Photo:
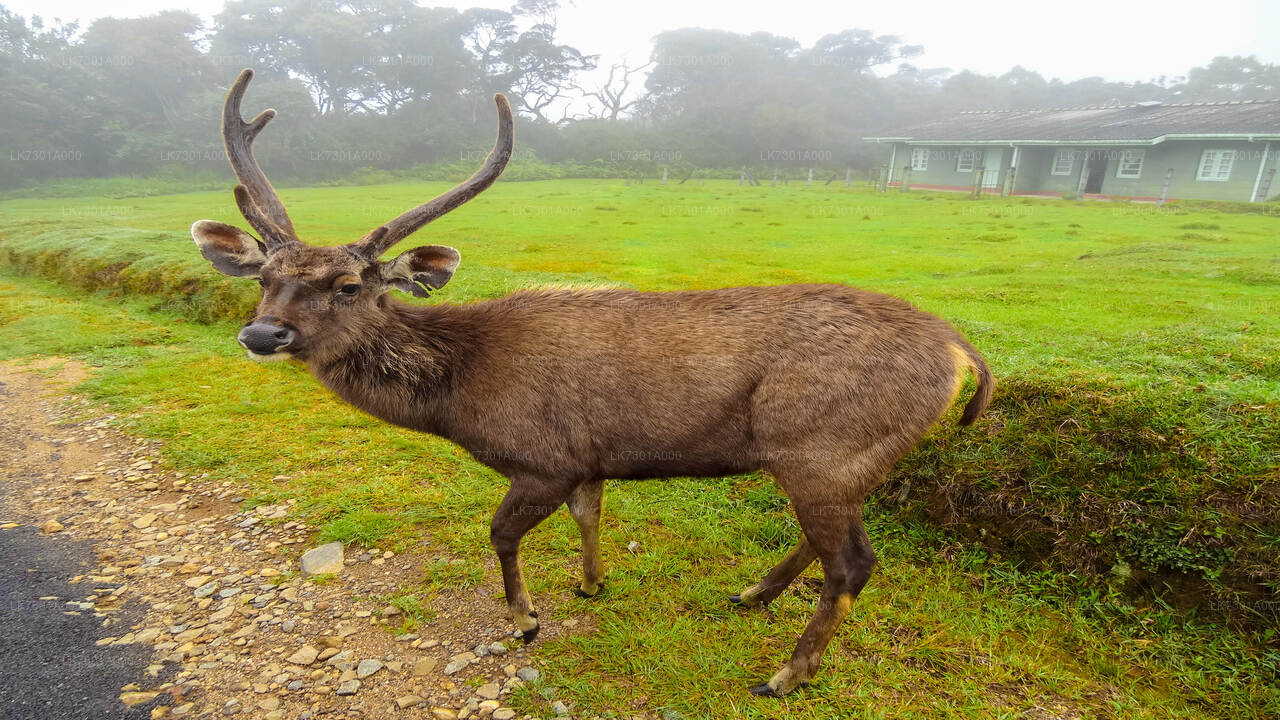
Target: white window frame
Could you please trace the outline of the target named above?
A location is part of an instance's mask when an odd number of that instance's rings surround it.
[[[1076,151],[1067,149],[1057,149],[1054,154],[1051,165],[1051,175],[1068,176],[1073,173]],[[1066,161],[1065,169],[1060,169],[1060,163],[1064,158]]]
[[[1116,178],[1125,179],[1140,179],[1145,157],[1145,150],[1139,149],[1132,149],[1130,150],[1120,150],[1115,176]],[[1131,172],[1126,172],[1126,163],[1129,162],[1129,158],[1136,158],[1136,168]]]
[[[973,172],[979,167],[983,157],[981,149],[967,149],[958,151],[956,163],[956,172],[960,173]],[[963,166],[968,159],[968,168]]]
[[[928,161],[930,152],[929,148],[912,148],[910,167],[912,171],[926,171],[928,167]]]
[[[1196,181],[1225,182],[1229,180],[1237,154],[1236,150],[1232,149],[1210,148],[1202,151],[1200,162],[1197,168]],[[1209,172],[1206,172],[1206,162],[1208,162]]]

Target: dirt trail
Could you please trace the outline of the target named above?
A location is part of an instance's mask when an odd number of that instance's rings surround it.
[[[0,365],[0,446],[7,454],[1,470],[0,533],[39,527],[48,538],[72,538],[91,543],[99,564],[68,580],[80,595],[48,602],[77,603],[73,611],[101,618],[97,646],[149,650],[149,663],[141,675],[117,690],[122,713],[128,705],[153,717],[353,718],[513,718],[517,714],[506,705],[513,689],[538,679],[520,640],[510,637],[490,583],[434,597],[434,616],[409,634],[395,635],[405,619],[382,599],[398,588],[422,579],[422,557],[347,548],[344,569],[333,581],[320,583],[300,578],[298,557],[313,544],[313,530],[291,518],[288,503],[241,511],[242,489],[165,470],[155,443],[132,438],[112,428],[113,419],[65,390],[87,376],[77,363],[48,360],[36,365]],[[567,715],[569,709],[555,702],[554,711]]]

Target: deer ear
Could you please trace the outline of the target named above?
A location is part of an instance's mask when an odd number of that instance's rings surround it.
[[[447,284],[460,262],[460,253],[452,247],[432,245],[412,249],[403,253],[394,259],[381,265],[382,276],[390,284],[399,289],[419,297],[426,297],[428,293],[424,288],[437,289]]]
[[[265,245],[249,234],[231,225],[209,220],[201,220],[192,225],[191,234],[202,255],[212,263],[215,269],[227,275],[239,277],[256,277],[267,260]]]

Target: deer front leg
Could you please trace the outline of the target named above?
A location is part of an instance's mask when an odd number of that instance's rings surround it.
[[[563,504],[570,491],[568,487],[534,479],[512,479],[512,485],[494,516],[491,525],[491,541],[501,565],[505,593],[513,621],[526,642],[533,642],[539,629],[537,616],[523,578],[519,560],[519,544],[524,535]]]
[[[573,589],[574,594],[583,598],[595,597],[603,587],[604,570],[599,543],[599,522],[603,493],[603,481],[589,481],[578,486],[571,494],[567,504],[571,515],[579,527],[583,545],[582,554],[583,578],[580,587]]]

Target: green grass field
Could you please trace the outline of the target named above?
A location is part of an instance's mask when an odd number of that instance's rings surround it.
[[[813,584],[798,584],[767,613],[734,613],[724,599],[778,560],[799,533],[782,495],[762,476],[610,486],[603,535],[610,590],[594,602],[567,599],[579,542],[571,519],[559,513],[525,540],[530,591],[594,616],[599,632],[539,647],[552,686],[583,713],[647,707],[685,717],[1152,717],[1266,717],[1280,714],[1280,646],[1274,632],[1280,580],[1280,217],[1228,207],[1195,208],[868,192],[840,187],[741,188],[732,183],[626,186],[602,181],[503,183],[411,239],[457,246],[464,257],[454,281],[430,302],[464,302],[546,283],[604,284],[655,290],[796,282],[839,282],[900,296],[953,322],[985,354],[1001,384],[989,417],[967,432],[945,423],[907,459],[867,512],[881,564],[831,648],[816,685],[784,703],[749,698],[744,686],[766,679],[786,657],[817,596]],[[233,331],[256,299],[256,283],[218,277],[198,255],[185,229],[198,218],[240,223],[228,192],[136,198],[15,199],[0,203],[0,357],[75,356],[101,368],[80,390],[122,412],[132,431],[163,439],[174,467],[252,485],[257,503],[291,498],[325,538],[408,549],[423,535],[459,558],[488,561],[488,516],[505,490],[503,480],[445,441],[401,431],[361,415],[329,396],[299,366],[251,364],[237,349]],[[445,186],[416,184],[281,191],[303,239],[319,244],[346,243]],[[440,582],[476,582],[475,573],[443,578],[424,571],[423,583],[401,591],[426,603]],[[536,692],[525,696],[531,712],[549,712]]]

